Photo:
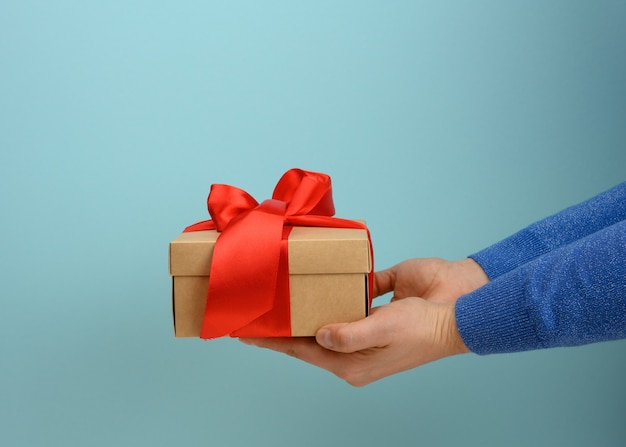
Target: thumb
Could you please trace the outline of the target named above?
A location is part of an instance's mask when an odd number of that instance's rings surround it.
[[[327,349],[344,353],[350,353],[366,349],[380,346],[381,342],[380,331],[371,316],[355,322],[331,324],[323,327],[316,333],[316,340],[319,345]]]
[[[393,267],[381,271],[375,272],[374,277],[374,289],[373,293],[374,297],[377,297],[393,291],[395,287],[396,275],[395,268]]]

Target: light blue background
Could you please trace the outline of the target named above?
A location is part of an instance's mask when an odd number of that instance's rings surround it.
[[[260,200],[268,197],[281,173],[294,166],[331,174],[338,217],[366,219],[371,227],[378,269],[411,257],[462,258],[547,215],[592,196],[626,179],[626,3],[622,1],[550,1],[296,2],[0,1],[0,271],[2,276],[0,340],[0,444],[8,446],[305,446],[338,445],[622,446],[626,441],[626,346],[624,342],[486,358],[470,355],[445,360],[355,389],[328,373],[277,353],[245,346],[235,340],[175,340],[172,335],[167,245],[186,225],[206,218],[205,201],[210,183],[228,183],[244,188]]]

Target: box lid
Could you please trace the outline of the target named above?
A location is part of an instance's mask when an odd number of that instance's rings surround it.
[[[370,272],[371,268],[370,249],[366,230],[358,229],[313,227],[293,227],[288,240],[290,274],[366,273]],[[215,230],[182,233],[170,243],[169,262],[170,276],[208,276],[212,259],[213,249],[219,235]]]

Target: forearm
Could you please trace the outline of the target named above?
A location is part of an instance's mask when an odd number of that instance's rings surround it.
[[[626,181],[611,189],[577,205],[573,206],[533,224],[513,235],[481,251],[470,256],[481,266],[488,276],[492,280],[525,264],[551,251],[564,246],[626,219]]]
[[[560,346],[570,346],[617,339],[626,338],[626,219],[584,238],[552,251],[503,275],[479,289],[460,298],[456,305],[456,319],[459,331],[467,347],[474,352],[481,354],[522,351]]]

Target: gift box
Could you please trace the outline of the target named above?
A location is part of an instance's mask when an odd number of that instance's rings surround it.
[[[369,311],[373,286],[373,253],[369,231],[363,222],[336,218],[329,175],[292,168],[282,176],[275,188],[271,198],[259,203],[243,190],[230,185],[212,184],[207,205],[211,219],[190,226],[170,244],[170,273],[173,278],[173,308],[175,335],[179,337],[199,337],[209,339],[229,335],[233,337],[262,337],[313,336],[319,328],[329,323],[354,321],[365,317]]]
[[[313,336],[319,328],[329,323],[354,321],[366,317],[369,311],[368,278],[372,268],[370,241],[366,230],[356,228],[302,227],[295,226],[287,238],[289,275],[289,315],[291,336]],[[169,268],[173,283],[172,305],[175,337],[199,337],[204,318],[213,252],[219,234],[215,229],[182,233],[170,243]],[[246,336],[255,336],[253,332]],[[249,293],[254,296],[254,289]]]

